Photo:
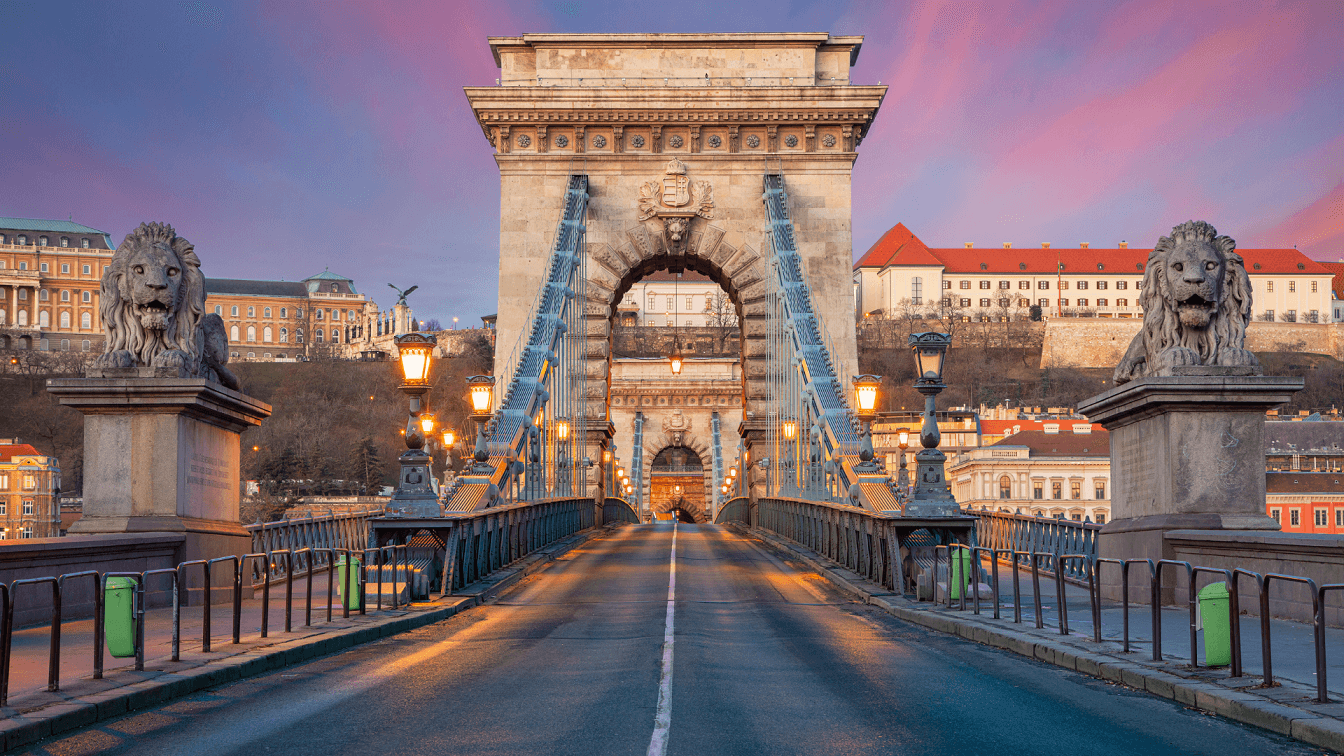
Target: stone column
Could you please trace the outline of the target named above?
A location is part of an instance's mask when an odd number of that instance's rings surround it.
[[[1266,515],[1264,428],[1266,411],[1287,402],[1303,385],[1303,379],[1255,375],[1259,368],[1192,366],[1173,368],[1174,376],[1150,377],[1128,383],[1080,403],[1079,412],[1111,431],[1112,518],[1099,533],[1099,555],[1114,558],[1174,558],[1174,552],[1164,539],[1165,532],[1177,529],[1232,531],[1278,531],[1280,525]]]
[[[90,369],[88,378],[48,380],[47,388],[62,404],[84,413],[84,516],[69,529],[72,534],[144,532],[178,532],[186,534],[182,561],[249,553],[252,539],[239,521],[240,483],[240,433],[271,415],[271,406],[202,378],[178,378],[176,370],[158,368]]]

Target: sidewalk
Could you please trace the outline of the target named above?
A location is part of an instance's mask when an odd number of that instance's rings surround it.
[[[1001,619],[993,619],[991,595],[982,595],[982,614],[974,615],[970,596],[965,610],[914,601],[860,577],[805,548],[758,529],[741,529],[786,559],[804,563],[840,589],[903,620],[1158,695],[1201,710],[1283,734],[1337,752],[1344,752],[1344,670],[1344,630],[1328,629],[1326,645],[1333,658],[1327,670],[1331,703],[1317,704],[1312,627],[1284,620],[1271,620],[1271,636],[1274,640],[1274,687],[1262,688],[1258,617],[1242,617],[1244,676],[1232,679],[1227,668],[1190,667],[1188,610],[1161,609],[1164,661],[1151,661],[1151,619],[1147,607],[1130,607],[1131,652],[1125,654],[1121,645],[1121,608],[1108,602],[1102,609],[1103,642],[1094,643],[1090,603],[1085,589],[1066,584],[1065,596],[1070,632],[1066,637],[1059,632],[1055,577],[1041,573],[1042,629],[1036,629],[1030,570],[1020,572],[1022,623],[1013,623],[1012,567],[1000,565]]]

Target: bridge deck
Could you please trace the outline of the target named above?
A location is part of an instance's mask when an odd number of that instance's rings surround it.
[[[845,598],[812,574],[798,571],[720,526],[678,526],[676,530],[676,576],[668,754],[903,753],[1297,753],[1317,752],[1300,743],[1187,710],[1176,704],[968,642],[918,629]],[[420,630],[108,722],[41,745],[42,753],[251,754],[266,749],[294,754],[389,753],[643,754],[649,752],[659,694],[674,525],[629,526],[588,543],[493,603]]]

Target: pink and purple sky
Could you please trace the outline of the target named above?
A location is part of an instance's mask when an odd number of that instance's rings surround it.
[[[1319,260],[1344,259],[1344,2],[1326,2],[1076,2],[788,2],[735,4],[694,0],[664,4],[577,0],[507,3],[425,2],[5,2],[0,3],[0,216],[68,218],[108,231],[117,242],[141,220],[167,220],[196,245],[210,277],[301,279],[327,268],[348,276],[386,308],[395,298],[385,284],[422,286],[410,299],[419,316],[472,324],[495,310],[499,179],[488,147],[460,88],[493,83],[497,75],[485,37],[531,32],[825,31],[866,36],[853,79],[891,87],[854,170],[853,249],[858,256],[899,220],[932,246],[1000,245],[1150,244],[1179,221],[1205,218],[1246,247],[1298,247]]]

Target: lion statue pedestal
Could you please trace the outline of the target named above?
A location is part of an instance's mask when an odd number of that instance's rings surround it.
[[[50,380],[47,388],[63,404],[84,413],[83,517],[69,529],[71,533],[181,532],[186,536],[180,561],[249,553],[252,539],[239,521],[240,487],[240,433],[271,415],[271,406],[240,393],[237,379],[227,369],[228,346],[222,320],[215,314],[204,315],[204,279],[192,246],[164,224],[142,224],[120,244],[102,281],[100,311],[107,337],[107,349],[81,379]]]
[[[1098,552],[1101,557],[1164,559],[1176,557],[1165,535],[1174,530],[1278,531],[1280,525],[1266,515],[1264,430],[1265,412],[1286,402],[1304,386],[1301,378],[1263,376],[1255,356],[1244,348],[1244,333],[1251,312],[1250,287],[1234,242],[1203,221],[1176,226],[1171,237],[1163,237],[1149,257],[1144,278],[1144,326],[1115,372],[1116,388],[1081,402],[1077,411],[1111,431],[1111,519],[1099,533]]]

